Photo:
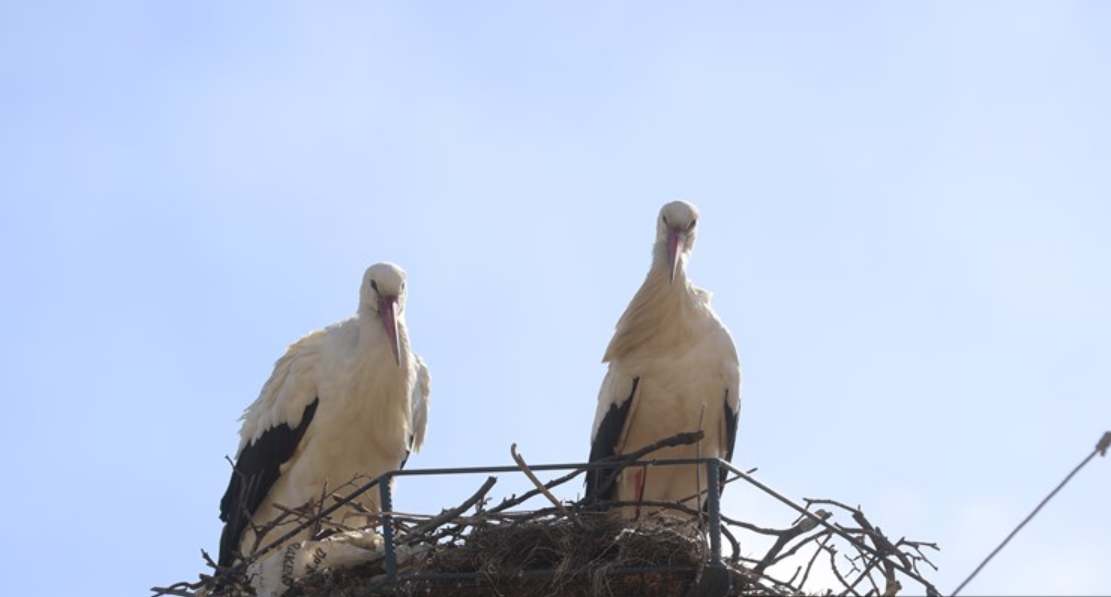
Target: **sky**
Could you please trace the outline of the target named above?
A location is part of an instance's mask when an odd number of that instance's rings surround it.
[[[90,596],[135,595],[203,572],[200,549],[216,550],[219,506],[237,441],[238,419],[290,341],[355,312],[362,271],[376,261],[394,261],[409,272],[408,324],[413,345],[433,370],[432,410],[425,450],[408,461],[415,468],[507,464],[512,442],[530,463],[585,460],[606,343],[647,270],[658,208],[676,197],[694,202],[703,213],[688,275],[714,294],[713,305],[733,333],[745,372],[736,463],[791,497],[828,497],[859,506],[890,535],[940,543],[933,583],[948,594],[1111,428],[1111,118],[1111,2],[938,1],[934,2],[236,2],[194,1],[66,3],[0,1],[0,318],[0,453],[4,594],[63,595],[42,581],[64,570]],[[969,586],[963,594],[1109,594],[1111,463],[1097,457]],[[399,483],[397,508],[431,514],[462,501],[482,478]],[[791,514],[759,504],[748,490],[729,489],[725,512],[770,526],[790,524]]]

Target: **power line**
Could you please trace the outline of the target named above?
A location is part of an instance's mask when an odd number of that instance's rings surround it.
[[[960,592],[988,563],[998,553],[1004,548],[1007,544],[1043,507],[1090,461],[1097,455],[1106,456],[1108,450],[1111,446],[1111,432],[1105,432],[1095,448],[1079,465],[1075,467],[1055,489],[1045,498],[1036,507],[1006,538],[997,548],[990,553],[987,557],[957,588],[952,594],[953,597],[957,596]]]

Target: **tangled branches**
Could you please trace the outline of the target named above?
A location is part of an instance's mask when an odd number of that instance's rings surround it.
[[[730,534],[733,551],[727,561],[764,587],[766,592],[777,594],[795,594],[818,591],[834,595],[897,595],[904,587],[903,583],[908,580],[916,584],[911,593],[923,592],[928,595],[940,595],[935,587],[924,578],[920,569],[924,565],[936,571],[936,567],[923,550],[940,550],[935,543],[903,539],[893,542],[868,520],[862,511],[833,500],[804,498],[808,515],[801,516],[791,527],[784,529],[766,529],[723,516],[723,531]],[[772,546],[759,558],[740,555],[733,533],[738,530],[775,538]],[[838,511],[848,514],[855,526],[845,526],[834,520]],[[791,573],[787,578],[768,572],[773,566]],[[826,506],[834,510],[814,509],[815,506]]]
[[[805,505],[796,504],[740,470],[715,462],[730,472],[725,484],[742,480],[782,502],[800,517],[787,528],[769,528],[721,514],[715,521],[702,509],[684,505],[702,500],[671,502],[560,502],[550,490],[582,475],[591,465],[529,467],[514,447],[511,453],[518,466],[471,469],[467,472],[523,473],[536,488],[493,504],[490,495],[499,478],[491,476],[461,504],[430,516],[389,512],[375,513],[374,525],[389,525],[388,539],[352,568],[327,568],[289,583],[286,597],[405,595],[466,597],[472,595],[650,596],[701,595],[712,596],[824,594],[854,596],[893,596],[905,589],[912,593],[939,594],[922,575],[925,567],[937,570],[926,554],[937,544],[904,539],[892,540],[860,510],[831,499],[805,499]],[[331,493],[306,507],[284,510],[283,515],[325,542],[368,533],[371,529],[353,529],[327,517],[336,505],[355,500],[359,490],[345,497]],[[201,593],[231,597],[255,594],[247,565],[261,554],[255,554],[239,565],[195,582],[154,589],[156,595],[194,597]],[[662,447],[700,441],[701,433],[674,436],[636,453],[606,461],[608,483],[626,466],[668,466],[676,463],[640,460]],[[616,514],[630,506],[645,508],[645,514],[630,522]],[[716,588],[699,591],[713,572],[727,580]],[[536,471],[573,470],[545,483]],[[706,459],[682,462],[687,466],[706,464]],[[390,475],[402,476],[421,473],[403,470]],[[716,553],[719,544],[727,544],[726,553]],[[713,483],[702,494],[719,491]],[[718,534],[721,542],[706,538]]]

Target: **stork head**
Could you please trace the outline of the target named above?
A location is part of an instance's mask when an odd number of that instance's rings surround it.
[[[406,293],[406,273],[399,266],[386,262],[371,265],[365,272],[360,292],[360,314],[377,316],[381,321],[389,338],[396,362],[400,365],[400,347],[398,333],[398,319],[404,310]]]
[[[695,240],[697,219],[699,214],[697,208],[689,202],[678,200],[666,204],[661,208],[658,221],[656,243],[663,248],[666,265],[669,269],[669,280],[673,281],[676,273],[683,258],[689,256]]]

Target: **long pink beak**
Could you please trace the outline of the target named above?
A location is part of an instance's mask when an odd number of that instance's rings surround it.
[[[682,230],[674,229],[670,231],[668,239],[668,258],[670,265],[670,274],[669,281],[673,282],[685,243],[686,235]]]
[[[396,318],[397,302],[397,297],[380,297],[378,307],[378,312],[381,317],[391,344],[392,349],[395,357],[395,361],[400,365],[400,349],[398,337],[398,327]]]

